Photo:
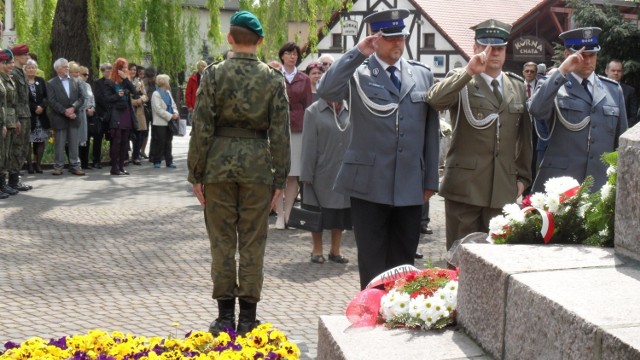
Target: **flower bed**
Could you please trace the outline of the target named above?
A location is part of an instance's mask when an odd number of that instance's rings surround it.
[[[119,332],[108,333],[101,330],[91,330],[85,335],[75,335],[47,341],[37,337],[31,338],[20,344],[9,342],[4,345],[5,351],[0,353],[0,359],[41,359],[54,360],[63,359],[84,360],[95,359],[99,360],[162,359],[299,359],[300,351],[296,344],[291,343],[283,333],[272,328],[270,324],[262,324],[245,336],[239,336],[232,331],[215,337],[210,332],[196,331],[187,333],[184,339],[136,336]]]

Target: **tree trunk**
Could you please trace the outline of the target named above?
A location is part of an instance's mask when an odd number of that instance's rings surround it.
[[[88,9],[87,0],[58,0],[57,3],[53,22],[51,48],[53,62],[61,57],[78,63],[91,69],[91,49],[88,31]],[[42,66],[51,66],[54,64],[44,65]]]

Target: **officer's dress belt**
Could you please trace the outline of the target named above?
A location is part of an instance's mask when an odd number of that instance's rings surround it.
[[[240,128],[226,127],[216,127],[215,129],[214,136],[219,137],[243,138],[254,139],[267,139],[267,132],[263,130],[256,130]]]

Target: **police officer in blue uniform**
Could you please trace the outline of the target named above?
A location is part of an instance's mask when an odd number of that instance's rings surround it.
[[[584,27],[561,33],[559,37],[564,41],[566,58],[556,71],[548,77],[539,81],[535,92],[528,102],[530,114],[538,120],[542,120],[550,132],[549,143],[533,186],[533,192],[544,191],[544,183],[552,177],[570,176],[581,182],[590,174],[594,179],[593,191],[598,190],[607,180],[606,170],[607,166],[601,159],[602,153],[616,150],[618,146],[618,138],[627,128],[627,118],[622,89],[618,83],[605,77],[595,75],[594,71],[600,46],[597,39],[602,29],[594,27]]]
[[[420,63],[403,59],[407,33],[403,20],[409,16],[409,11],[404,9],[391,9],[371,14],[363,20],[370,25],[371,33],[334,63],[320,80],[317,90],[318,96],[329,101],[351,101],[352,138],[336,180],[334,190],[350,196],[353,225],[358,252],[360,284],[363,289],[378,274],[402,264],[413,264],[420,234],[421,206],[438,190],[439,114],[425,102],[427,92],[433,84],[433,75],[428,67]]]

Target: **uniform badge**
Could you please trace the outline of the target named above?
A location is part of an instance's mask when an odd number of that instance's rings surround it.
[[[379,70],[378,68],[374,68],[372,72],[374,76],[377,76],[379,74]]]
[[[407,71],[410,76],[412,76],[412,71],[413,70],[409,69]]]
[[[584,39],[590,39],[592,36],[592,29],[590,28],[586,28],[584,29],[583,30],[583,34],[582,34]]]
[[[483,119],[484,117],[483,113],[479,113],[481,112],[478,113],[476,118],[479,119]]]
[[[391,16],[390,14],[392,20],[396,20],[399,19],[399,12],[396,10],[395,10],[391,12]]]

